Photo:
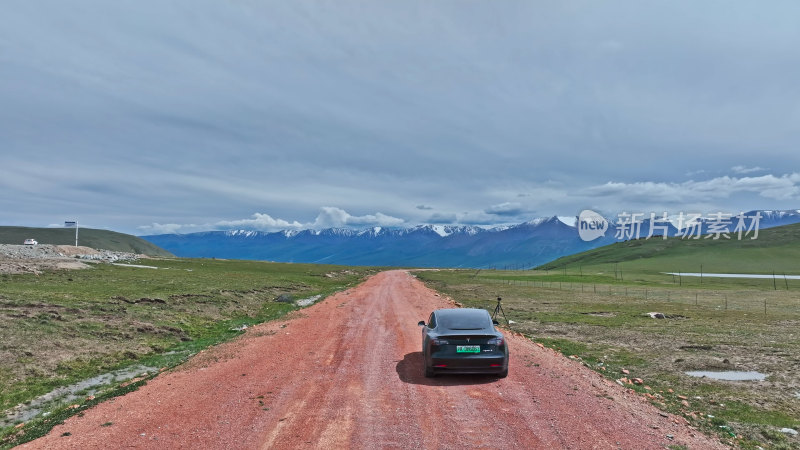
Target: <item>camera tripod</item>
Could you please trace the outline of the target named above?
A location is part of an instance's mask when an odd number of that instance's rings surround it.
[[[506,316],[502,307],[501,302],[502,301],[501,297],[497,297],[497,304],[492,315],[492,320],[496,320],[498,313],[501,313],[503,317],[506,321],[507,323],[509,322]]]

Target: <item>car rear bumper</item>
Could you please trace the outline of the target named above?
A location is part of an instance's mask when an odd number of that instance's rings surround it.
[[[469,374],[492,373],[498,373],[507,370],[508,366],[508,360],[506,356],[500,355],[475,356],[454,358],[440,357],[432,357],[430,366],[436,373],[456,373]]]

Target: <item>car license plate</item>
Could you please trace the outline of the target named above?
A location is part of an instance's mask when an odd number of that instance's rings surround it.
[[[478,345],[461,345],[457,346],[457,353],[480,353],[480,346]]]

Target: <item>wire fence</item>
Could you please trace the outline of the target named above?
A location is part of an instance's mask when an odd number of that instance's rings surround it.
[[[744,311],[764,314],[793,313],[800,313],[800,295],[788,290],[748,289],[694,289],[690,288],[672,289],[665,287],[622,286],[606,284],[532,280],[528,279],[496,278],[480,277],[481,281],[497,284],[557,292],[559,291],[576,293],[582,300],[636,301],[679,304],[722,311]]]

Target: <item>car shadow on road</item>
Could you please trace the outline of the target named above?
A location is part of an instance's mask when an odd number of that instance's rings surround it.
[[[498,376],[490,375],[465,375],[455,374],[439,375],[433,378],[426,378],[423,373],[423,360],[422,351],[407,353],[396,365],[396,370],[401,381],[411,384],[439,386],[474,385],[491,383],[499,380]]]

